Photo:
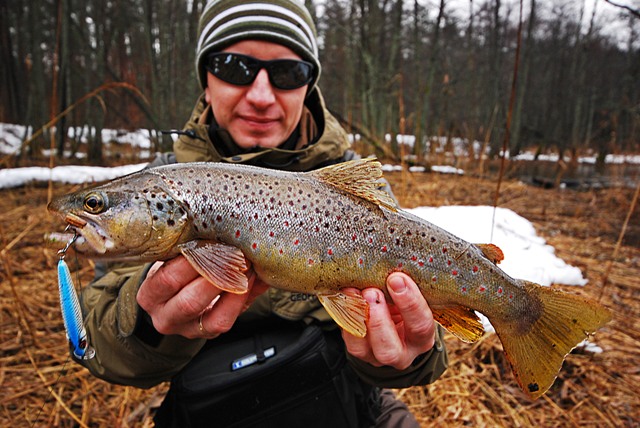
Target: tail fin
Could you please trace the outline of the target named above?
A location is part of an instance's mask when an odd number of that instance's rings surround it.
[[[541,307],[540,316],[524,330],[521,323],[502,323],[491,321],[503,345],[505,353],[520,386],[531,398],[537,398],[546,392],[553,383],[567,354],[582,341],[611,319],[611,314],[607,309],[592,300],[528,282],[522,281],[528,294],[538,301]]]

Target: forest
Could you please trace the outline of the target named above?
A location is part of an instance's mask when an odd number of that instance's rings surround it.
[[[524,1],[486,0],[451,1],[353,0],[306,0],[317,24],[323,68],[320,85],[329,107],[350,131],[358,134],[373,147],[379,148],[386,134],[409,134],[417,137],[411,149],[419,164],[428,154],[428,140],[434,136],[457,137],[485,143],[488,153],[497,154],[504,145],[512,155],[526,149],[572,156],[589,153],[601,160],[609,153],[638,152],[640,137],[640,8],[601,0]],[[200,91],[195,74],[194,57],[198,18],[205,0],[39,0],[0,1],[1,58],[0,81],[0,122],[23,124],[44,132],[24,145],[16,163],[39,157],[40,148],[55,144],[59,153],[78,150],[79,138],[87,139],[89,163],[104,163],[100,129],[151,129],[157,151],[170,149],[171,139],[159,131],[182,128]],[[383,154],[398,156],[396,138]],[[84,128],[69,137],[68,127]],[[605,30],[611,20],[618,22],[614,30]]]

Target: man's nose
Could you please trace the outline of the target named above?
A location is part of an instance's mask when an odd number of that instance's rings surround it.
[[[247,100],[259,108],[263,108],[268,106],[275,102],[275,98],[274,89],[271,83],[266,69],[261,69],[253,82],[248,89],[246,96]]]

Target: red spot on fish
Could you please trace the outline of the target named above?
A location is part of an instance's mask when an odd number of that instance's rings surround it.
[[[511,294],[509,296],[510,301],[511,300],[515,297]]]
[[[504,291],[502,287],[498,287],[497,292],[498,295],[502,295],[503,291]]]
[[[461,287],[461,292],[463,293],[467,293],[468,290],[466,286],[462,286],[464,287]]]
[[[221,222],[222,220],[222,218],[219,214],[216,218],[217,223],[218,222]]]
[[[287,227],[289,226],[289,222],[288,221],[284,221],[284,226]]]
[[[357,235],[355,234],[353,234],[351,239],[353,240],[351,241],[355,241],[357,239]]]
[[[280,253],[282,256],[283,252],[283,249],[280,249],[279,251],[279,255]]]
[[[270,231],[269,234],[270,237],[274,237],[275,235],[273,231]]]
[[[401,262],[399,262],[397,266],[399,269],[403,268],[403,263]]]
[[[297,238],[294,242],[294,245],[299,245],[300,242]]]
[[[370,237],[369,236],[368,242],[371,243],[373,242],[373,239]]]
[[[482,285],[478,288],[478,291],[482,293],[486,291],[486,287]]]
[[[252,249],[255,249],[253,250],[257,249],[257,243],[253,243],[252,245]]]
[[[339,214],[336,218],[337,220],[341,220],[341,216]]]
[[[435,276],[432,277],[432,282],[437,282],[437,277]]]
[[[308,263],[309,265],[313,265],[314,264],[314,260],[312,259],[308,259]]]
[[[333,255],[333,251],[330,247],[327,252],[328,255],[331,256]]]
[[[238,238],[242,235],[241,234],[240,230],[236,230],[235,235],[236,238]]]
[[[358,260],[358,264],[361,265],[363,265],[364,261],[362,258],[359,258]]]
[[[425,263],[423,262],[425,261],[420,260],[418,263],[419,266],[422,267],[423,267]]]
[[[447,263],[449,266],[453,263],[452,262],[451,260],[448,260]]]
[[[433,263],[434,261],[433,257],[430,257],[429,259],[429,263]]]
[[[416,256],[412,256],[411,259],[413,261],[417,261],[417,257]]]
[[[443,247],[442,251],[443,253],[447,253],[447,251],[448,251],[446,247]]]
[[[472,270],[473,270],[474,273],[477,273],[479,271],[479,267],[477,266],[473,266]]]
[[[454,270],[451,272],[453,276],[457,276],[458,275],[458,271],[456,270]]]
[[[381,250],[383,252],[387,252],[388,250],[387,246],[386,245],[382,247]]]
[[[254,218],[256,221],[259,217],[257,213],[254,214]]]

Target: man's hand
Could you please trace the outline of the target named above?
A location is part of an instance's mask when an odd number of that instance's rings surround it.
[[[166,262],[158,262],[152,266],[146,278],[141,285],[137,295],[138,304],[150,315],[155,329],[162,334],[168,335],[175,334],[190,338],[213,338],[228,331],[233,325],[238,317],[253,301],[256,297],[266,291],[268,286],[257,279],[253,270],[249,270],[249,292],[242,294],[227,293],[214,286],[198,273],[182,255]]]
[[[416,357],[430,350],[435,342],[435,325],[432,313],[427,303],[415,283],[409,276],[402,273],[392,273],[387,279],[387,289],[393,302],[386,302],[384,293],[376,288],[370,288],[360,291],[353,289],[348,289],[350,293],[360,293],[368,301],[370,308],[367,335],[363,338],[358,338],[348,333],[343,330],[342,335],[349,353],[355,357],[375,366],[391,366],[399,370],[403,370],[410,366]]]

